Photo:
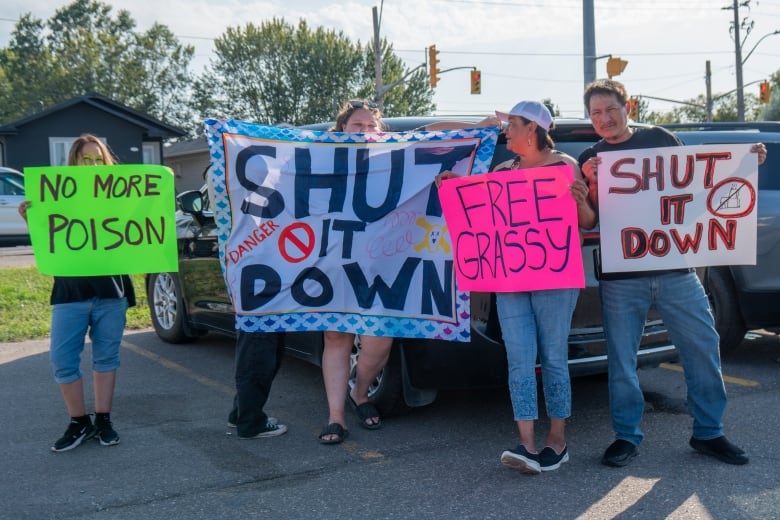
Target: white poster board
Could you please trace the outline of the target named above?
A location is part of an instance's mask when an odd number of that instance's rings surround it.
[[[602,272],[626,272],[720,265],[754,265],[756,261],[756,246],[758,163],[756,154],[750,152],[751,144],[724,144],[654,148],[600,153],[601,163],[598,169],[598,179]]]

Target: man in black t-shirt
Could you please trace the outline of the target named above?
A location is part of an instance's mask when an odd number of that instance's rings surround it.
[[[693,418],[693,434],[689,442],[693,449],[731,464],[746,464],[749,460],[745,452],[727,440],[723,433],[723,420],[727,399],[721,371],[718,336],[706,294],[694,270],[690,269],[603,274],[600,278],[600,291],[608,354],[610,410],[616,439],[603,454],[602,463],[611,466],[625,466],[638,454],[637,448],[644,436],[640,426],[645,404],[636,371],[639,344],[649,308],[655,307],[660,314],[679,353],[688,390],[687,401],[689,411]],[[677,137],[661,127],[631,128],[628,124],[628,97],[624,86],[616,80],[597,80],[586,87],[584,100],[595,130],[602,139],[581,153],[578,161],[589,184],[590,196],[594,206],[598,208],[597,172],[601,160],[597,154],[601,152],[683,145]],[[759,164],[766,159],[766,147],[758,143],[751,150],[759,154]]]

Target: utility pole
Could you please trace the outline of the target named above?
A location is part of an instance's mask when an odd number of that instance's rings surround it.
[[[595,40],[594,0],[583,0],[583,57],[584,87],[596,79],[596,63]],[[584,112],[585,118],[589,115],[586,107]]]
[[[739,6],[739,0],[733,0],[734,19],[732,27],[735,45],[736,71],[737,91],[737,122],[744,122],[744,101],[742,59],[742,53],[740,35]],[[745,5],[750,1],[746,0]],[[749,29],[746,31],[749,33]]]
[[[707,60],[706,63],[705,78],[706,92],[706,122],[712,122],[713,118],[713,103],[711,87],[711,67],[710,60]]]
[[[386,90],[383,88],[382,69],[382,62],[380,38],[380,22],[376,5],[372,9],[374,42],[374,57],[375,61],[374,66],[375,70],[376,96],[376,101],[379,109],[383,111],[383,98]]]

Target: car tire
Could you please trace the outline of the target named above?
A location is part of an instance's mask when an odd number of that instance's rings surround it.
[[[164,341],[170,343],[184,343],[194,339],[186,333],[185,322],[186,317],[182,297],[181,285],[178,276],[174,273],[157,273],[149,275],[147,300],[150,308],[151,321],[158,336]]]
[[[720,337],[720,348],[723,353],[736,349],[742,342],[747,330],[739,310],[735,285],[728,268],[719,267],[717,268],[708,268],[705,273],[705,287],[714,318],[716,330]]]
[[[400,345],[396,342],[392,349],[387,363],[383,369],[369,386],[368,394],[370,401],[374,403],[384,416],[398,415],[406,412],[410,409],[405,402],[403,392],[403,381]],[[354,387],[356,376],[356,367],[360,351],[359,336],[357,336],[350,359],[350,379],[349,384],[350,388]]]

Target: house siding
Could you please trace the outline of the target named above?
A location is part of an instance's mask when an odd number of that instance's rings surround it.
[[[25,167],[40,166],[50,166],[49,145],[49,137],[77,137],[84,133],[91,133],[104,138],[120,163],[129,164],[137,164],[142,162],[142,144],[144,137],[144,129],[129,123],[125,120],[85,103],[79,103],[48,115],[47,117],[27,122],[17,135],[9,135],[5,137],[5,149],[7,165],[22,171]],[[134,146],[137,151],[131,151]]]

